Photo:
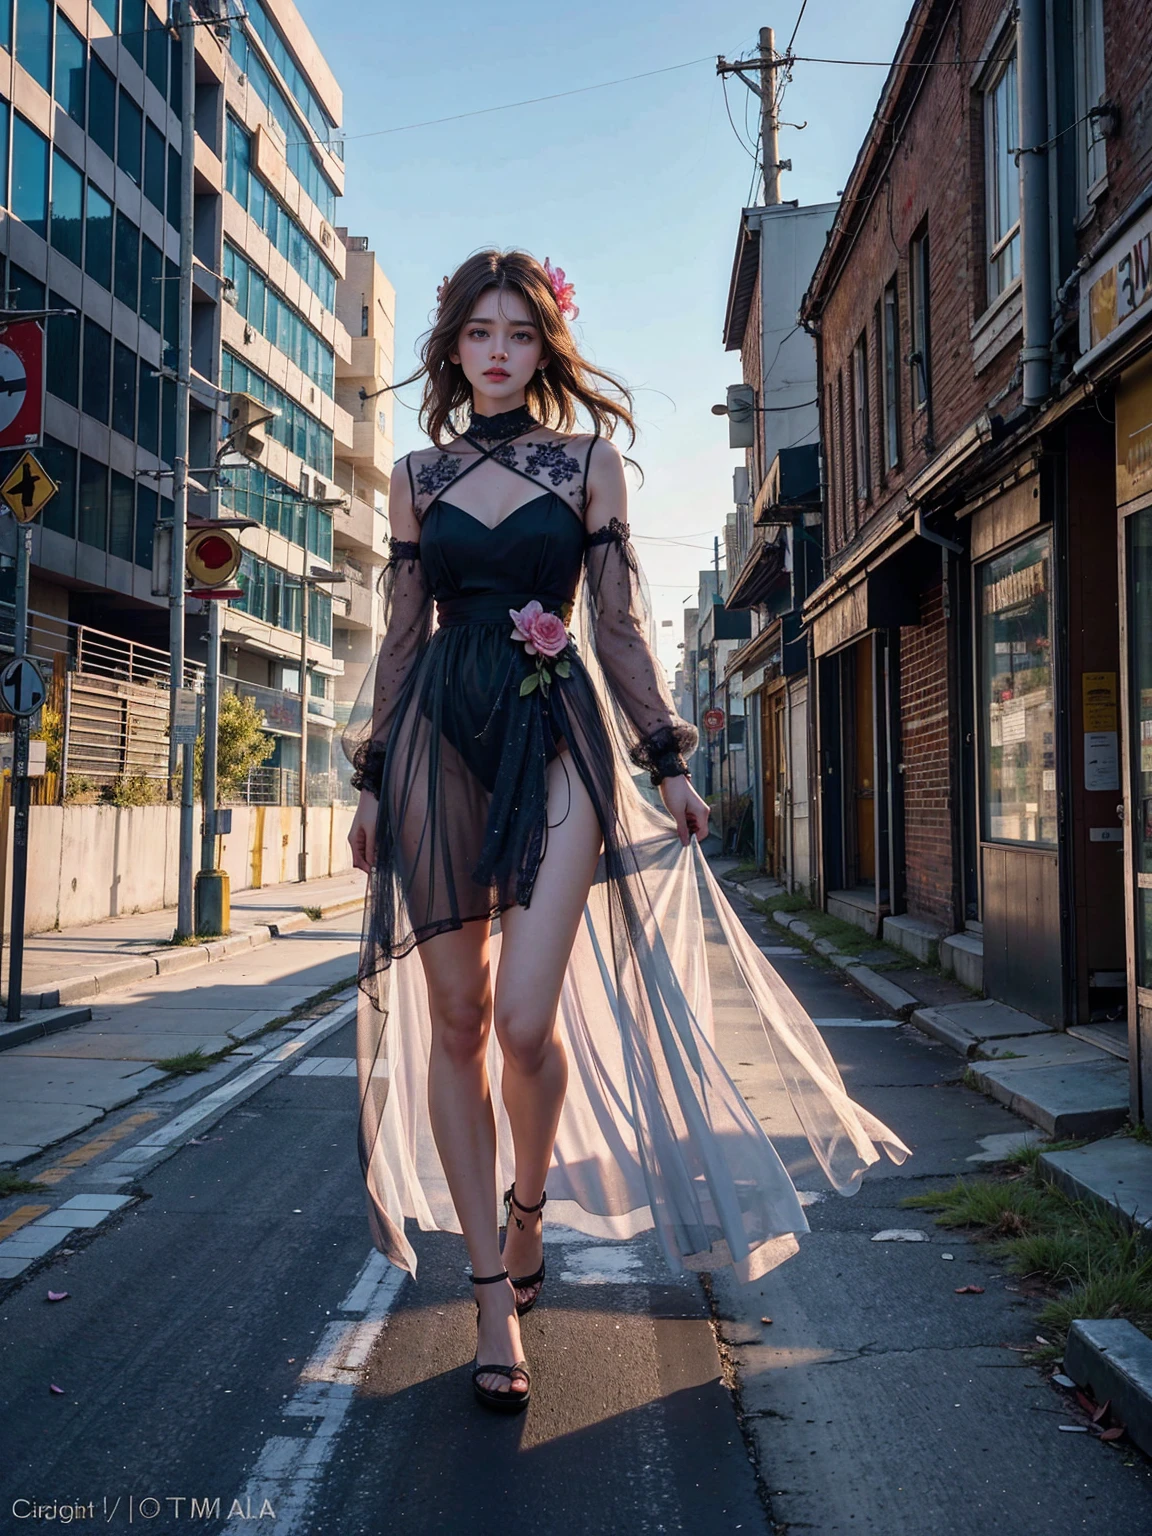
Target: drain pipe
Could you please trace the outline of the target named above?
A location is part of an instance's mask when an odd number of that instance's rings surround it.
[[[1050,392],[1051,354],[1051,280],[1049,234],[1049,186],[1046,148],[1041,147],[1048,138],[1045,17],[1046,0],[1020,0],[1018,28],[1021,194],[1021,222],[1023,305],[1023,405],[1035,407],[1044,403]]]

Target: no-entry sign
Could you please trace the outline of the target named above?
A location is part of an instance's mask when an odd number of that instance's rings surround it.
[[[0,330],[0,449],[35,447],[42,442],[44,377],[44,330],[37,321],[21,321]]]

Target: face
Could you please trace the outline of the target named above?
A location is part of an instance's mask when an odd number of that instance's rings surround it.
[[[524,403],[527,385],[544,357],[542,338],[524,298],[514,289],[498,289],[494,287],[481,293],[458,337],[456,348],[450,355],[451,361],[460,365],[473,391],[474,404],[481,414],[492,414]]]

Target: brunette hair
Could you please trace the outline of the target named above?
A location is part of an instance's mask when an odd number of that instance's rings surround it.
[[[472,390],[461,366],[449,359],[481,293],[489,289],[514,289],[523,299],[541,335],[546,365],[534,374],[526,389],[526,404],[543,424],[567,433],[577,425],[577,407],[583,407],[598,433],[610,437],[620,423],[628,427],[630,447],[636,436],[631,393],[621,381],[587,361],[580,354],[543,265],[526,251],[489,249],[468,257],[442,287],[440,305],[435,321],[420,343],[422,366],[411,378],[426,376],[419,420],[431,441],[440,447],[445,426],[456,427],[463,408],[471,406]],[[607,384],[610,394],[597,386]]]

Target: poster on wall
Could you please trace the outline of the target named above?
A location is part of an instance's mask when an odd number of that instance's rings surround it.
[[[1118,791],[1120,787],[1118,747],[1118,733],[1114,731],[1084,732],[1085,791]]]

